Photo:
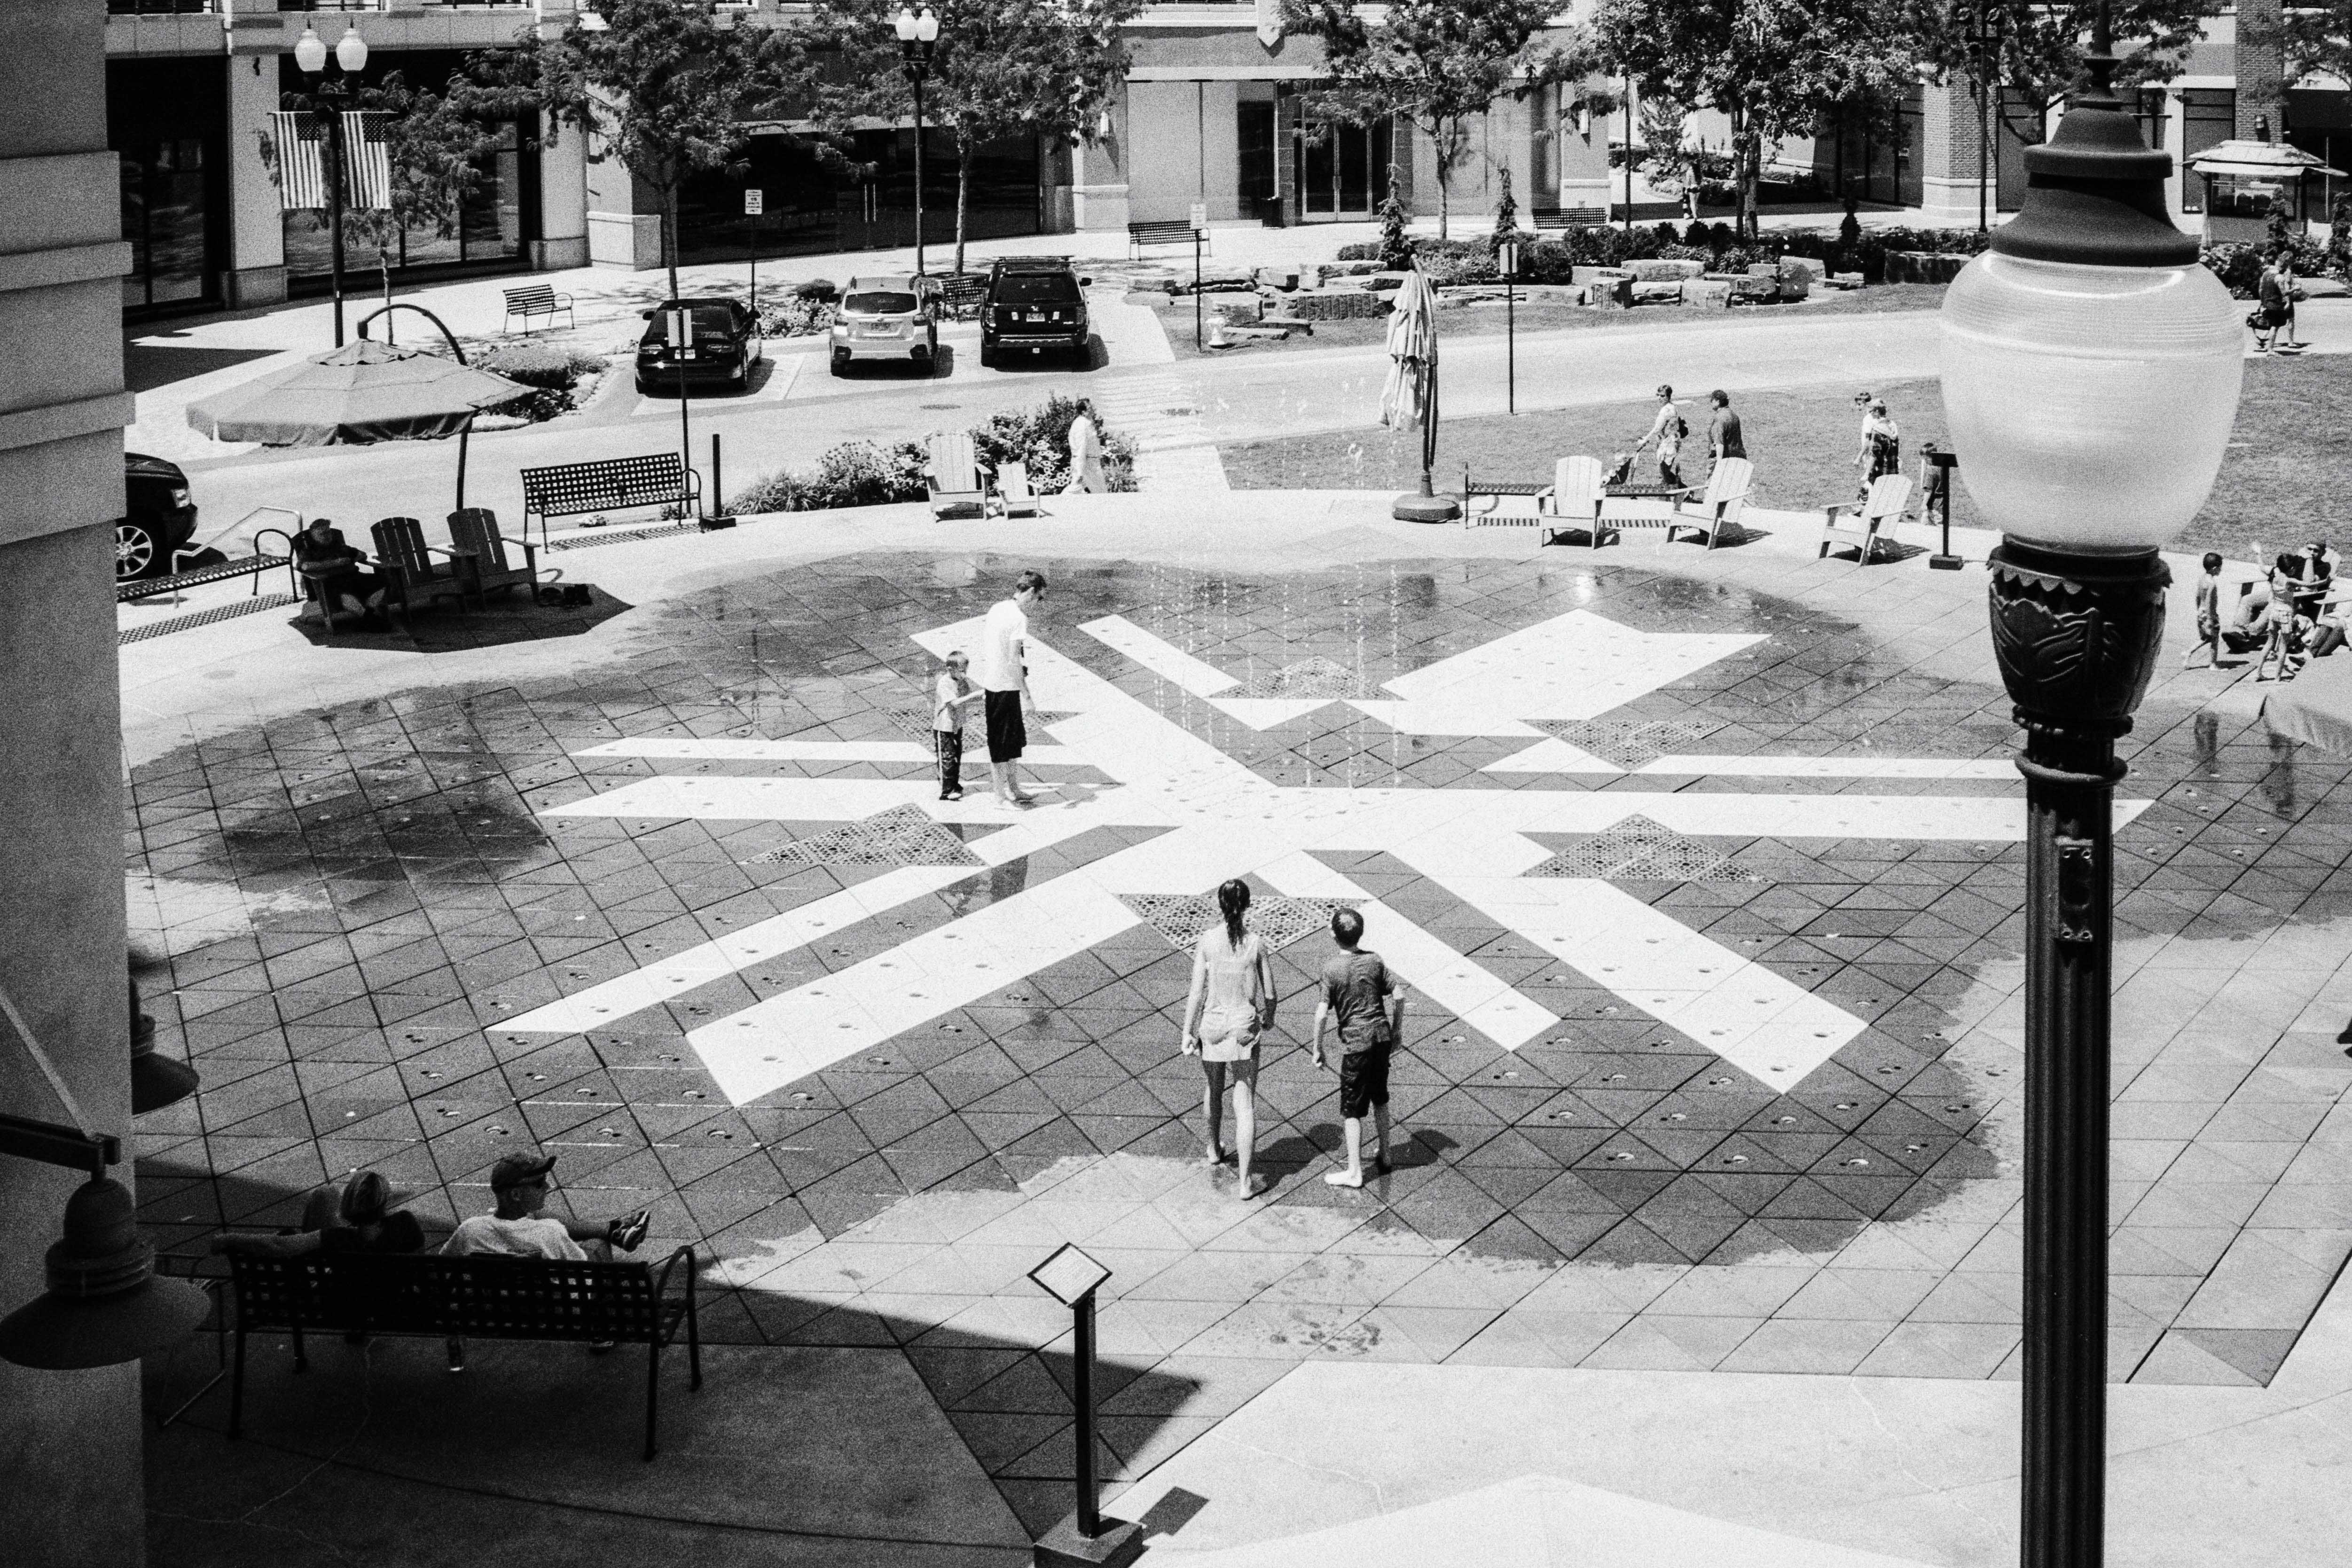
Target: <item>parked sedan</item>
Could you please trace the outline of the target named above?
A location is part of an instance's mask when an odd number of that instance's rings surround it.
[[[856,360],[868,359],[916,364],[928,369],[938,360],[937,285],[928,277],[895,274],[852,278],[830,335],[831,373],[838,377]]]
[[[198,515],[184,472],[173,463],[145,454],[125,452],[126,514],[117,524],[117,581],[123,582],[172,570],[173,552],[188,545],[196,531]]]
[[[689,391],[700,387],[748,390],[752,366],[762,357],[763,348],[757,320],[743,304],[731,299],[671,300],[644,313],[648,325],[637,349],[635,384],[639,394],[677,393],[682,376]],[[690,342],[675,350],[669,341],[667,313],[685,308],[691,316]]]

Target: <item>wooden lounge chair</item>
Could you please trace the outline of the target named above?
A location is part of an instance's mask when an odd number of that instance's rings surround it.
[[[454,551],[472,556],[476,592],[480,594],[523,585],[536,597],[536,547],[526,539],[509,542],[503,539],[494,510],[482,508],[465,508],[448,514],[449,532]],[[519,568],[511,563],[508,553],[510,542],[523,552],[526,563]]]
[[[1886,474],[1874,480],[1865,498],[1859,502],[1836,503],[1826,508],[1817,559],[1825,556],[1832,548],[1856,548],[1860,563],[1869,564],[1884,544],[1890,546],[1895,542],[1895,525],[1906,510],[1913,488],[1913,479],[1902,474]]]
[[[462,612],[465,595],[477,593],[470,573],[471,556],[426,544],[420,522],[415,518],[396,517],[381,520],[371,530],[380,572],[385,583],[387,609],[396,605],[404,615],[418,603],[447,598],[457,602]],[[448,562],[446,566],[435,563],[436,554]]]
[[[1709,551],[1720,543],[1727,531],[1737,533],[1739,515],[1751,485],[1752,463],[1744,458],[1725,458],[1715,463],[1706,485],[1695,502],[1686,497],[1674,503],[1665,522],[1660,546],[1672,542],[1678,531],[1688,531],[1703,537]]]
[[[1000,466],[997,476],[1000,510],[1004,516],[1034,516],[1043,514],[1041,500],[1031,483],[1024,462],[1009,460]]]
[[[989,517],[995,498],[982,469],[973,438],[968,432],[934,434],[929,444],[929,458],[925,469],[929,499],[935,521],[950,515]]]
[[[1597,551],[1602,542],[1601,507],[1604,495],[1603,467],[1599,458],[1571,457],[1558,460],[1553,484],[1537,498],[1543,516],[1539,544],[1549,544],[1558,535],[1580,529],[1588,532],[1591,546]]]

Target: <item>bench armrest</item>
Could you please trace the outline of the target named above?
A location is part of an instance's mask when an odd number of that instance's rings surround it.
[[[690,1293],[696,1289],[697,1274],[694,1251],[690,1246],[680,1246],[661,1264],[656,1275],[655,1285],[656,1296],[667,1296],[672,1273],[682,1260],[686,1266],[686,1289]]]

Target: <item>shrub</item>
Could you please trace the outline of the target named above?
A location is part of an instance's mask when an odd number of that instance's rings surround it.
[[[1057,489],[1067,481],[1070,470],[1068,430],[1081,410],[1079,399],[1057,394],[1034,409],[1000,413],[971,431],[982,459],[994,467],[1008,459],[1025,462],[1032,484],[1041,491]],[[1095,418],[1103,449],[1105,477],[1112,491],[1132,491],[1136,487],[1133,476],[1135,448],[1132,440],[1109,429],[1100,410],[1095,411]]]
[[[1694,218],[1680,234],[1679,243],[1691,247],[1706,247],[1710,246],[1712,231],[1706,222]]]
[[[761,335],[771,338],[821,334],[829,331],[838,317],[838,303],[834,300],[811,297],[797,290],[786,295],[762,294],[759,311]]]
[[[1336,253],[1335,259],[1341,261],[1376,261],[1381,258],[1382,247],[1379,242],[1371,241],[1350,242],[1339,247]]]
[[[839,288],[832,279],[819,278],[811,279],[795,286],[793,292],[801,299],[811,300],[832,300],[839,298]]]
[[[476,353],[470,362],[474,366],[510,379],[530,389],[528,393],[488,412],[542,423],[578,405],[574,393],[583,380],[602,374],[606,363],[601,357],[546,342],[520,341],[494,343]]]
[[[1675,244],[1660,247],[1655,260],[1696,261],[1706,264],[1712,264],[1715,253],[1703,245]]]
[[[891,445],[856,440],[825,450],[814,470],[776,472],[762,476],[727,501],[730,510],[739,513],[829,510],[922,500],[927,491],[922,470],[928,459],[924,446],[909,441]],[[971,432],[981,457],[993,466],[1007,459],[1026,461],[1032,483],[1042,490],[1065,484],[1069,473],[1068,428],[1079,411],[1077,400],[1058,395],[1034,409],[1000,414]],[[1133,441],[1107,428],[1098,411],[1095,416],[1103,439],[1105,476],[1114,492],[1135,489]]]
[[[2204,247],[2200,258],[2204,265],[2216,275],[2234,297],[2247,299],[2255,297],[2265,261],[2262,247],[2253,244],[2225,243]]]

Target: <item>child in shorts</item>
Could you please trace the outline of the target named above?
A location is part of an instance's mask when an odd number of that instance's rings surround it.
[[[2209,552],[2202,558],[2202,573],[2195,586],[2195,608],[2198,640],[2185,654],[2183,667],[2187,668],[2200,648],[2209,651],[2211,663],[2218,666],[2221,642],[2221,624],[2220,611],[2221,573],[2224,558],[2218,552]]]
[[[961,767],[963,745],[963,731],[968,706],[980,700],[983,692],[968,677],[969,658],[961,649],[950,651],[935,681],[932,731],[939,766],[941,801],[961,800]]]

